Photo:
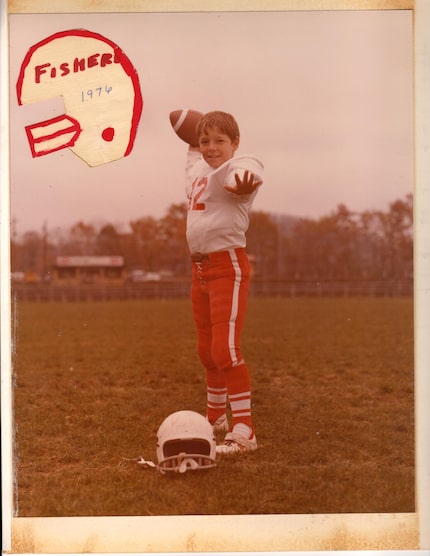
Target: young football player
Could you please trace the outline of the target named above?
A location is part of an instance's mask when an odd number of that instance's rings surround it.
[[[239,127],[233,115],[219,111],[213,111],[204,115],[197,124],[198,147],[189,147],[186,168],[188,208],[187,223],[187,240],[191,254],[192,266],[192,283],[191,294],[193,313],[197,331],[199,357],[206,370],[207,390],[207,418],[216,431],[228,431],[223,444],[217,446],[217,453],[223,454],[251,451],[258,448],[251,413],[251,387],[249,370],[241,354],[240,339],[244,323],[250,279],[250,266],[245,249],[250,208],[262,182],[263,165],[254,156],[236,155],[240,140]],[[226,415],[227,401],[230,406],[232,421],[230,427]]]

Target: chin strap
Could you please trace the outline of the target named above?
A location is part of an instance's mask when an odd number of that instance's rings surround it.
[[[174,472],[183,474],[189,469],[194,470],[198,469],[200,466],[198,462],[194,457],[190,457],[185,453],[181,453],[176,456],[178,461],[178,465],[174,468],[168,469],[164,469],[152,461],[146,460],[142,457],[134,458],[127,458],[123,457],[121,462],[119,463],[118,467],[122,466],[125,461],[137,463],[140,467],[148,469],[158,469],[163,475],[167,472]],[[214,463],[211,467],[215,465]]]
[[[155,468],[158,466],[152,461],[148,461],[141,457],[135,458],[130,458],[122,457],[122,461],[118,464],[118,467],[122,467],[124,464],[124,462],[131,462],[136,463],[140,466],[146,468]]]
[[[145,468],[155,468],[157,467],[155,463],[152,461],[145,460],[145,459],[141,457],[136,460],[137,464]]]

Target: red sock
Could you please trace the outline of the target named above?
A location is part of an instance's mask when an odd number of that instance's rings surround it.
[[[210,423],[214,424],[217,419],[226,413],[227,399],[227,388],[225,384],[225,379],[224,374],[219,374],[212,372],[207,372],[207,417]]]
[[[244,362],[243,364],[233,367],[226,372],[227,390],[232,413],[232,426],[239,422],[244,423],[253,428],[251,413],[251,392],[249,372],[247,365]]]

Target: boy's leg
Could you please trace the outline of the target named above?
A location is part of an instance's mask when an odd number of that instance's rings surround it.
[[[197,264],[193,268],[193,274],[191,295],[193,314],[197,330],[198,350],[199,357],[206,371],[207,395],[207,405],[206,414],[209,421],[213,424],[221,417],[225,415],[227,402],[227,389],[226,385],[225,374],[215,366],[212,356],[212,328],[209,295],[207,287],[205,283],[202,279]]]
[[[225,378],[233,420],[232,425],[233,429],[240,423],[247,426],[241,430],[253,432],[253,426],[251,412],[251,390],[249,370],[242,356],[240,346],[240,339],[244,324],[248,295],[250,270],[248,260],[244,250],[230,250],[230,260],[219,267],[219,277],[209,281],[212,328],[212,358],[217,367],[225,373]]]

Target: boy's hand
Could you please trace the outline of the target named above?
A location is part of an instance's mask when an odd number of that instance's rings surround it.
[[[226,185],[223,187],[228,191],[234,193],[238,195],[244,195],[253,193],[263,182],[260,180],[256,180],[254,174],[246,170],[244,173],[242,180],[237,173],[235,174],[236,186],[232,186]]]

